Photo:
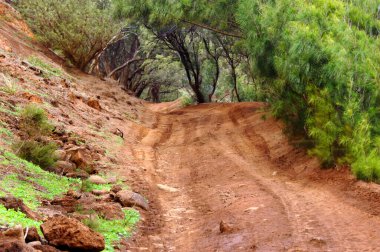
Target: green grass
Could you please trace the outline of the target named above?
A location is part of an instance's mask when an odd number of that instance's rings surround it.
[[[88,180],[82,180],[82,183],[81,190],[85,192],[90,192],[94,190],[105,190],[110,191],[113,186],[115,185],[119,185],[124,189],[128,189],[129,187],[119,180],[114,184],[96,184],[92,183]]]
[[[125,218],[122,220],[107,220],[99,217],[94,219],[89,220],[85,220],[84,223],[94,230],[100,233],[104,236],[106,245],[105,252],[111,252],[115,251],[113,246],[118,244],[121,239],[130,237],[136,224],[140,218],[140,214],[136,210],[130,209],[124,209]]]
[[[43,60],[35,56],[29,56],[27,60],[30,64],[42,70],[43,72],[43,77],[49,78],[54,76],[58,77],[62,77],[64,73],[63,72],[62,70],[58,69],[47,63]]]
[[[6,114],[14,116],[17,116],[18,115],[18,111],[17,113],[15,106],[13,106],[13,105],[9,103],[4,101],[0,101],[0,112]]]
[[[7,210],[3,205],[0,205],[0,225],[8,225],[11,227],[18,225],[22,225],[24,227],[39,227],[42,223],[43,222],[36,221],[29,218],[23,213],[12,209]]]
[[[4,171],[7,172],[7,168],[13,172],[3,175],[0,179],[0,188],[2,188],[3,192],[8,193],[18,198],[22,199],[27,206],[34,210],[40,206],[40,201],[43,199],[52,199],[56,196],[61,195],[73,187],[73,185],[80,184],[80,180],[63,177],[43,170],[39,167],[18,157],[12,153],[5,151],[4,154],[0,154],[0,166],[5,167]],[[16,174],[27,174],[27,176],[21,176]],[[14,169],[21,171],[15,174]]]

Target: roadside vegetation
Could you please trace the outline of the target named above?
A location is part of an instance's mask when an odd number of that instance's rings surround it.
[[[48,0],[39,1],[19,0],[18,6],[40,39],[54,49],[62,51],[64,56],[83,70],[120,28],[124,26],[124,36],[137,36],[138,45],[127,62],[113,70],[108,76],[119,80],[126,90],[139,97],[156,102],[172,100],[180,98],[184,105],[189,103],[190,99],[181,97],[181,90],[190,90],[192,98],[196,103],[211,102],[262,101],[270,103],[274,116],[284,121],[290,136],[304,139],[308,143],[309,153],[320,158],[325,168],[348,164],[359,179],[377,182],[380,178],[379,79],[379,32],[380,24],[378,6],[374,1],[345,0],[311,1],[300,0],[260,1],[245,0],[239,1],[179,1],[175,2],[134,0],[88,0],[78,8],[78,2],[70,0],[59,2]],[[81,16],[88,16],[86,21]]]

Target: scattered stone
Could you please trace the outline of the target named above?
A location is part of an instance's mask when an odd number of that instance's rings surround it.
[[[68,190],[66,194],[66,195],[75,198],[73,199],[77,199],[81,198],[82,194],[76,191],[72,190]]]
[[[91,193],[97,196],[99,196],[107,194],[109,191],[107,190],[92,190],[92,192]]]
[[[61,252],[61,250],[56,249],[56,248],[49,245],[34,245],[33,248],[42,252]]]
[[[34,252],[34,249],[26,245],[25,241],[24,240],[24,234],[23,230],[21,226],[17,226],[17,227],[1,232],[0,233],[0,251],[13,252]]]
[[[125,218],[125,215],[120,205],[120,204],[108,202],[104,202],[100,203],[96,202],[88,206],[85,206],[85,208],[97,212],[98,215],[108,220],[117,220],[117,219],[121,220]]]
[[[63,150],[58,150],[54,152],[54,156],[58,159],[56,160],[65,160],[66,154],[67,153]]]
[[[31,247],[42,245],[41,241],[31,241],[33,242],[28,242],[27,245]]]
[[[86,148],[82,147],[74,147],[66,151],[70,161],[74,163],[79,168],[83,169],[87,169],[92,170],[92,158],[89,152]],[[92,171],[87,171],[90,172]]]
[[[167,185],[159,184],[157,184],[157,187],[162,190],[173,193],[178,192],[179,190],[175,188],[171,187]]]
[[[107,179],[107,183],[109,184],[113,184],[117,183],[117,177],[111,177]]]
[[[28,217],[34,220],[41,220],[41,217],[36,213],[32,211],[29,207],[25,205],[21,199],[18,199],[12,196],[7,196],[9,197],[0,197],[0,204],[5,205],[3,206],[7,209],[13,209],[17,211],[17,210],[22,212]]]
[[[39,97],[35,95],[28,93],[24,92],[26,93],[22,93],[21,96],[29,101],[33,103],[37,103],[42,104],[43,102],[43,100]]]
[[[66,175],[66,174],[74,172],[75,166],[76,165],[70,162],[61,160],[56,162],[55,167],[56,172],[61,174]]]
[[[102,109],[98,100],[96,99],[91,98],[87,101],[87,105],[90,107],[99,111],[103,110]]]
[[[80,170],[76,170],[78,171],[68,173],[67,172],[66,177],[73,178],[87,179],[90,175],[86,171]]]
[[[56,216],[49,219],[41,225],[41,229],[43,233],[49,244],[54,246],[58,248],[62,247],[70,250],[83,251],[91,251],[96,252],[101,251],[105,249],[105,244],[104,237],[100,234],[92,230],[88,227],[83,224],[79,221],[75,219],[62,216]]]
[[[122,204],[122,206],[127,207],[137,206],[143,208],[141,209],[147,210],[149,209],[149,205],[147,200],[141,195],[137,193],[127,190],[120,190],[116,195],[116,200]]]
[[[88,179],[89,182],[96,184],[107,184],[107,181],[103,178],[97,175],[91,175]]]
[[[31,228],[28,228],[28,230],[24,229],[24,233],[25,235],[26,231],[28,231],[26,235],[25,242],[29,243],[32,242],[37,241],[41,241],[41,239],[38,233],[38,232],[37,228],[33,227],[29,227]]]
[[[75,211],[78,205],[77,199],[71,196],[67,196],[67,195],[61,198],[56,198],[51,201],[50,204],[54,206],[55,205],[63,207],[66,212],[71,213]]]
[[[221,221],[219,227],[220,233],[228,233],[233,231],[233,228],[228,224],[223,221]]]
[[[111,189],[111,192],[116,193],[117,193],[122,190],[123,190],[122,186],[120,185],[113,185]]]

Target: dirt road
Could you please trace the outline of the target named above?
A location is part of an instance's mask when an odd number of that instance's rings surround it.
[[[272,119],[265,119],[263,105],[259,103],[243,103],[239,104],[215,104],[194,106],[168,113],[151,114],[144,120],[152,122],[149,128],[139,128],[140,145],[133,150],[133,154],[141,163],[145,170],[145,178],[153,185],[150,189],[150,197],[154,198],[155,212],[147,221],[157,221],[144,231],[143,240],[137,250],[162,251],[338,251],[380,251],[380,236],[379,197],[375,192],[378,187],[355,181],[345,170],[319,171],[318,162],[288,144],[286,138],[282,133],[280,124]],[[152,106],[153,109],[164,111],[166,105]]]

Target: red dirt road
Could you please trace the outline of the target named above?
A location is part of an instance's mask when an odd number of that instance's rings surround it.
[[[150,195],[154,211],[146,220],[150,225],[136,241],[135,247],[131,247],[132,251],[255,251],[380,251],[380,227],[378,186],[355,181],[346,170],[321,171],[316,160],[310,158],[301,151],[290,146],[282,133],[280,124],[271,119],[263,120],[263,105],[259,103],[241,103],[239,104],[214,104],[194,106],[167,113],[148,113],[140,120],[148,122],[148,127],[140,127],[136,133],[139,137],[140,144],[132,150],[134,157],[139,160],[145,171],[144,178],[151,184]],[[168,111],[163,104],[157,106],[149,105],[152,110]],[[220,233],[220,221],[227,224],[226,232]]]

